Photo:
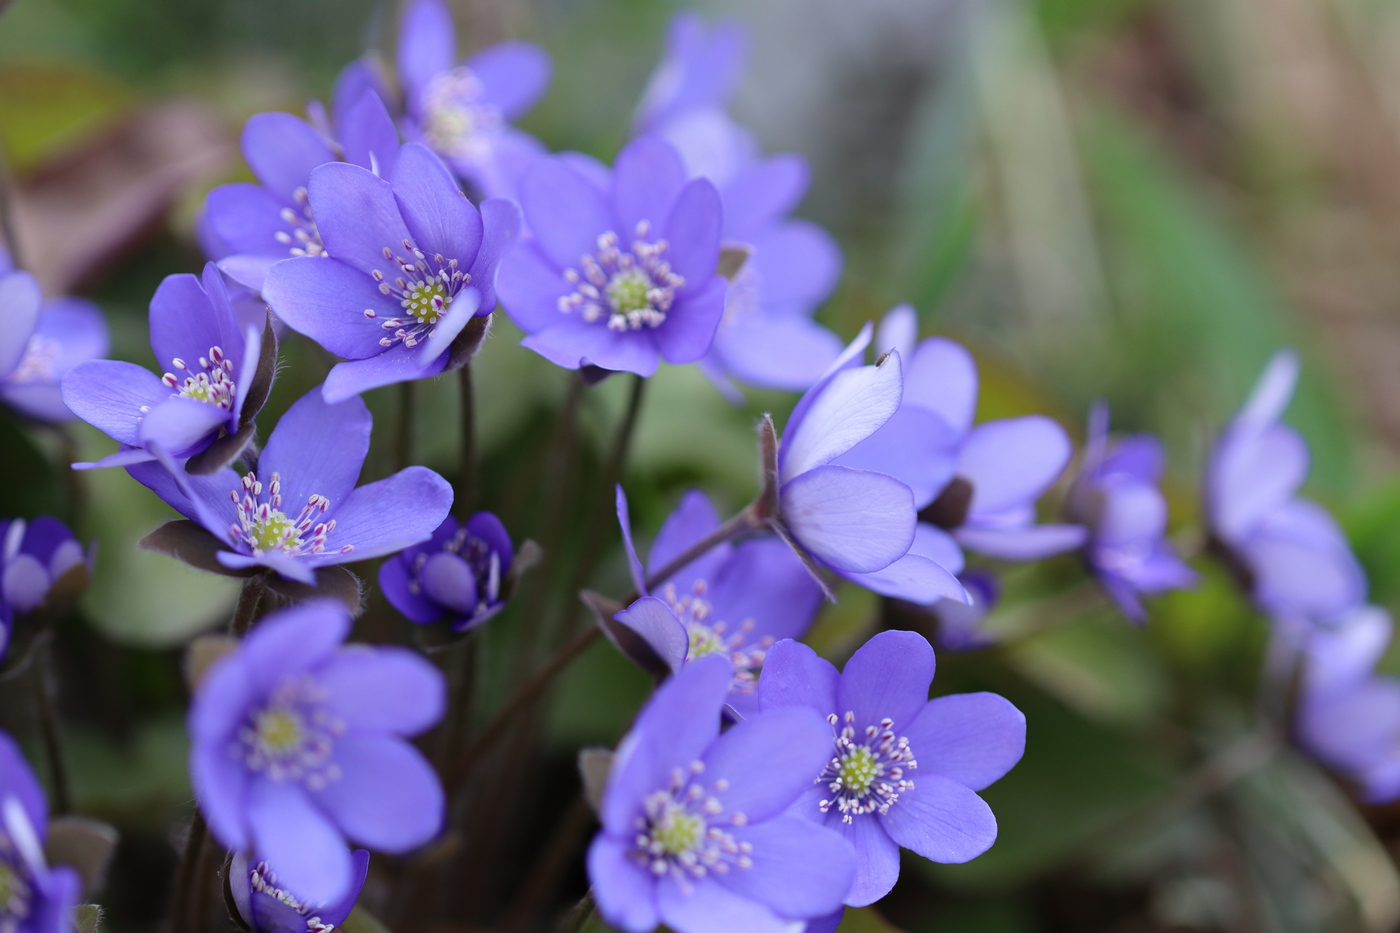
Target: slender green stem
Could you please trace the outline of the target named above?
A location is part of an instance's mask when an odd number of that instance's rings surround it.
[[[72,812],[71,786],[65,753],[62,746],[60,721],[56,705],[56,683],[52,652],[52,630],[39,634],[43,642],[38,648],[33,678],[42,736],[52,787],[53,809],[58,816]]]
[[[400,471],[413,463],[415,399],[416,391],[416,383],[412,381],[399,383],[398,404],[398,418],[396,426],[395,469]]]
[[[258,617],[258,608],[265,591],[267,580],[267,573],[259,573],[245,579],[230,625],[230,633],[237,637],[241,637],[249,631]]]
[[[584,898],[570,913],[562,925],[562,929],[568,933],[581,933],[588,925],[596,910],[596,901],[591,887]]]
[[[455,500],[458,514],[464,520],[470,516],[475,508],[478,495],[478,456],[476,446],[475,397],[471,362],[467,362],[459,371],[461,422],[459,482]]]

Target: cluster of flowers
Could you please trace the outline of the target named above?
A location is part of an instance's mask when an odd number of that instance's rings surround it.
[[[415,0],[402,21],[396,83],[362,61],[343,72],[330,107],[252,117],[242,139],[256,181],[215,188],[199,221],[207,268],[166,278],[150,303],[150,341],[162,374],[108,359],[100,315],[80,302],[42,303],[32,277],[6,268],[0,282],[0,399],[32,419],[82,418],[121,445],[91,467],[121,466],[185,517],[161,531],[168,551],[208,571],[269,580],[300,605],[269,614],[201,679],[190,714],[191,774],[203,820],[235,860],[231,892],[242,922],[254,930],[324,933],[346,917],[365,879],[369,849],[406,854],[442,831],[445,795],[433,768],[408,740],[442,718],[447,692],[437,668],[409,649],[343,645],[352,619],[327,593],[339,565],[379,558],[381,590],[408,620],[468,632],[502,610],[515,555],[509,531],[489,511],[456,520],[450,483],[420,465],[359,487],[373,424],[361,392],[463,367],[478,350],[499,299],[535,353],[590,380],[694,362],[728,398],[742,385],[804,392],[780,436],[768,419],[760,427],[763,487],[752,504],[726,522],[702,492],[687,493],[641,562],[620,488],[617,507],[637,594],[599,624],[625,655],[665,680],[614,755],[587,867],[602,917],[624,930],[833,930],[844,906],[873,904],[895,885],[901,847],[938,862],[966,862],[994,843],[997,822],[978,792],[1009,772],[1024,751],[1025,718],[992,693],[929,698],[935,652],[923,635],[891,630],[872,637],[839,671],[800,642],[837,577],[938,616],[946,649],[987,643],[979,622],[996,603],[996,581],[964,556],[1027,562],[1075,552],[1132,622],[1146,621],[1143,598],[1194,585],[1195,573],[1168,542],[1161,445],[1149,435],[1110,440],[1106,407],[1093,410],[1081,465],[1064,499],[1064,523],[1038,523],[1037,502],[1062,478],[1075,452],[1065,429],[1041,415],[974,423],[979,377],[970,352],[948,338],[919,339],[914,310],[900,306],[845,346],[811,317],[836,284],[841,256],[824,230],[790,215],[808,185],[800,157],[766,156],[723,106],[743,64],[744,33],[681,13],[635,118],[636,135],[609,166],[575,153],[553,154],[509,122],[532,106],[548,84],[549,60],[533,45],[506,42],[457,63],[450,17],[439,0]],[[1298,365],[1284,353],[1222,436],[1205,475],[1211,549],[1308,659],[1300,732],[1305,744],[1383,798],[1400,795],[1400,684],[1370,675],[1390,622],[1365,602],[1365,580],[1334,520],[1296,493],[1308,468],[1302,439],[1281,423]],[[43,866],[44,806],[33,778],[8,741],[0,745],[0,930],[61,931],[77,888],[67,872]],[[4,631],[86,558],[72,535],[52,519],[2,525]],[[280,338],[291,330],[341,358],[323,384],[293,404],[260,445],[255,421],[271,391]]]

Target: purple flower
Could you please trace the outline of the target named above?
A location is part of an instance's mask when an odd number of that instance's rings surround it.
[[[202,239],[209,254],[231,278],[256,291],[261,291],[272,264],[289,257],[323,255],[324,248],[308,193],[310,173],[320,165],[341,159],[382,175],[390,174],[399,149],[398,134],[378,92],[361,80],[362,71],[349,69],[341,84],[360,89],[357,97],[351,101],[347,89],[337,88],[334,127],[319,128],[292,114],[279,112],[259,113],[248,119],[241,138],[245,160],[258,181],[219,185],[209,193],[200,222]]]
[[[41,516],[27,522],[20,518],[0,520],[0,600],[20,614],[31,612],[44,604],[53,585],[72,569],[90,564],[90,558],[65,524],[54,517]]]
[[[234,855],[229,870],[229,890],[240,918],[255,933],[327,933],[341,925],[351,912],[364,884],[369,862],[369,853],[359,848],[351,853],[352,880],[346,894],[328,906],[317,906],[303,902],[292,892],[281,887],[279,879],[267,862],[259,862],[250,866],[247,856],[241,852]]]
[[[961,863],[978,856],[993,844],[997,829],[993,813],[976,793],[1000,778],[1022,757],[1025,739],[1025,717],[1003,697],[988,693],[963,694],[927,699],[936,661],[927,640],[912,632],[886,631],[873,637],[852,656],[841,673],[807,647],[791,640],[778,643],[769,653],[758,692],[762,711],[804,707],[820,714],[830,723],[826,766],[812,771],[816,780],[788,812],[841,831],[857,850],[857,874],[846,904],[864,907],[888,893],[898,878],[901,846],[936,862]]]
[[[47,804],[40,786],[12,738],[0,730],[0,929],[10,933],[64,933],[72,929],[72,914],[80,889],[80,877],[74,869],[67,867],[48,867],[42,850],[47,831]]]
[[[996,643],[997,639],[983,628],[983,623],[1000,600],[1000,584],[995,576],[985,571],[967,570],[958,577],[972,601],[967,604],[951,599],[941,600],[926,608],[938,622],[934,640],[940,650],[958,652],[978,650]]]
[[[910,487],[885,471],[877,456],[856,463],[851,452],[887,424],[899,410],[903,383],[899,353],[885,354],[876,365],[858,366],[873,331],[868,323],[828,371],[800,400],[786,424],[777,457],[778,513],[769,523],[800,551],[844,577],[878,593],[927,605],[940,598],[969,599],[955,575],[961,568],[961,553],[935,527],[917,522],[914,497]],[[922,439],[885,433],[890,442],[892,463],[905,456],[902,444],[917,445]]]
[[[601,805],[602,828],[588,852],[588,871],[600,913],[608,923],[630,933],[643,933],[663,923],[678,933],[778,933],[792,928],[792,922],[827,915],[838,907],[852,880],[852,848],[836,833],[783,812],[809,783],[829,751],[829,730],[816,714],[803,708],[762,713],[719,735],[720,712],[732,683],[732,667],[724,658],[710,657],[686,666],[659,688],[619,746]]]
[[[107,328],[100,310],[89,302],[72,298],[44,300],[37,282],[29,273],[13,269],[8,253],[0,246],[0,400],[20,414],[39,421],[62,422],[74,419],[63,400],[59,382],[74,367],[107,354],[109,344]]]
[[[768,536],[722,544],[661,582],[649,595],[629,530],[624,537],[640,598],[613,618],[637,633],[671,672],[712,654],[728,656],[734,671],[727,704],[744,717],[757,711],[757,675],[769,647],[780,639],[801,637],[811,625],[821,604],[821,591],[797,557],[779,538]],[[663,525],[649,555],[648,571],[655,573],[719,527],[721,519],[706,495],[691,489]],[[619,519],[627,529],[626,500],[618,487]]]
[[[1366,579],[1336,521],[1321,506],[1295,495],[1307,474],[1309,457],[1306,443],[1295,430],[1279,421],[1292,395],[1298,373],[1298,359],[1292,352],[1283,351],[1273,357],[1246,404],[1223,431],[1207,463],[1204,496],[1212,548],[1222,556],[1262,611],[1285,621],[1333,622],[1366,602]]]
[[[504,607],[503,580],[510,571],[514,553],[510,535],[497,517],[489,512],[477,512],[462,526],[454,516],[447,517],[428,540],[408,548],[381,564],[379,575],[380,586],[391,605],[416,624],[429,624],[448,619],[454,631],[463,632],[483,624]]]
[[[632,141],[621,151],[611,172],[584,173],[579,160],[561,156],[538,160],[522,180],[521,202],[530,235],[501,263],[501,297],[512,319],[529,335],[522,344],[564,368],[575,369],[588,365],[650,377],[662,356],[671,364],[693,363],[708,353],[724,308],[726,281],[716,272],[723,214],[715,187],[707,179],[686,180],[686,171],[675,149],[659,137],[645,136]]]
[[[273,358],[263,359],[265,327],[241,323],[219,270],[210,262],[200,278],[188,273],[165,277],[150,303],[150,341],[158,364],[167,368],[160,378],[135,363],[98,359],[75,366],[62,380],[63,401],[80,418],[117,440],[123,448],[94,464],[74,465],[82,468],[126,465],[154,460],[157,456],[187,459],[207,450],[223,437],[229,438],[218,447],[220,464],[233,459],[252,436],[254,420],[270,391]]]
[[[806,161],[792,153],[761,159],[753,135],[730,119],[724,108],[741,71],[748,47],[748,31],[736,20],[723,21],[710,30],[693,10],[680,12],[671,21],[666,55],[653,74],[637,116],[637,131],[664,136],[679,152],[691,177],[706,177],[717,186],[723,210],[722,238],[726,246],[742,249],[749,256],[728,288],[725,311],[710,352],[699,365],[728,398],[741,399],[730,378],[758,387],[804,390],[815,382],[842,350],[839,338],[810,319],[814,310],[833,290],[841,270],[841,253],[829,234],[816,224],[787,216],[804,195],[810,179]]]
[[[432,376],[467,359],[454,359],[454,344],[473,316],[488,316],[496,307],[495,284],[497,262],[516,236],[520,214],[512,203],[498,199],[483,202],[480,212],[464,197],[443,163],[428,148],[413,142],[403,147],[387,179],[350,163],[326,163],[312,172],[307,195],[324,245],[324,255],[296,257],[279,262],[267,275],[263,293],[277,315],[291,327],[348,361],[334,366],[322,387],[327,401],[334,403],[375,387]]]
[[[1193,586],[1198,575],[1180,558],[1166,538],[1167,502],[1158,487],[1164,458],[1160,442],[1150,434],[1135,435],[1108,445],[1108,406],[1099,403],[1091,413],[1084,463],[1067,500],[1067,514],[1090,530],[1084,550],[1085,560],[1106,591],[1133,623],[1143,624],[1148,619],[1140,597]]]
[[[449,512],[453,496],[450,485],[436,473],[421,466],[411,466],[384,479],[356,488],[356,482],[369,448],[372,416],[358,397],[333,405],[325,402],[319,389],[313,389],[288,410],[271,434],[257,462],[257,471],[240,476],[228,467],[207,476],[176,476],[156,464],[137,464],[128,471],[188,519],[195,521],[217,539],[219,564],[239,574],[267,567],[290,579],[312,584],[316,568],[383,556],[428,539]]]
[[[1392,623],[1388,613],[1376,607],[1366,605],[1353,611],[1335,627],[1311,629],[1306,635],[1296,729],[1299,743],[1314,756],[1357,783],[1368,801],[1385,804],[1400,797],[1400,678],[1374,675],[1374,669],[1391,641]]]
[[[911,347],[918,328],[912,308],[902,306],[891,311],[881,329],[881,351],[896,350],[907,358],[902,405],[884,427],[838,462],[846,465],[883,470],[909,485],[922,516],[921,533],[938,539],[945,550],[959,545],[991,557],[1009,560],[1035,560],[1078,548],[1087,538],[1086,528],[1075,525],[1035,525],[1035,503],[1062,474],[1073,453],[1066,431],[1051,419],[1037,415],[991,421],[972,427],[978,388],[977,366],[965,348],[947,338],[929,338]],[[949,569],[960,569],[962,561],[949,559]]]
[[[401,25],[397,53],[398,70],[405,98],[404,136],[427,144],[447,161],[457,173],[486,197],[516,197],[518,181],[529,162],[546,151],[540,142],[509,123],[533,107],[550,81],[550,60],[542,48],[527,42],[505,42],[486,48],[457,65],[453,19],[447,5],[437,0],[417,0],[407,8]]]
[[[337,603],[317,601],[267,615],[237,649],[216,663],[201,683],[188,716],[191,775],[199,805],[215,837],[229,849],[276,867],[277,879],[303,903],[333,904],[351,893],[357,872],[346,838],[385,852],[404,853],[431,840],[443,820],[444,794],[430,765],[406,739],[432,726],[442,715],[445,691],[441,673],[419,655],[397,647],[341,646],[351,626],[348,614]]]

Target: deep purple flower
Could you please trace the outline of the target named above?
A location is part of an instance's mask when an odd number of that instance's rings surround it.
[[[646,136],[632,141],[621,151],[611,172],[584,173],[581,161],[561,155],[537,161],[522,180],[521,203],[530,233],[502,262],[500,290],[507,312],[528,335],[522,344],[557,364],[573,370],[585,365],[650,376],[663,356],[671,364],[693,363],[708,353],[724,308],[726,281],[716,273],[723,215],[715,185],[704,179],[689,180],[676,149],[658,137]]]
[[[350,163],[326,163],[312,172],[308,197],[324,246],[324,255],[296,257],[279,262],[267,275],[263,292],[276,314],[292,328],[349,361],[334,366],[322,387],[327,401],[334,403],[375,387],[432,376],[466,360],[453,358],[454,343],[473,316],[488,316],[496,307],[496,265],[517,234],[520,213],[513,203],[497,199],[484,201],[479,212],[465,197],[442,162],[428,148],[412,142],[402,148],[387,179]]]
[[[266,861],[250,865],[247,855],[240,852],[233,856],[229,869],[229,890],[240,918],[255,933],[328,933],[341,925],[353,909],[364,883],[369,863],[369,853],[362,848],[351,852],[351,883],[346,894],[329,906],[319,906],[303,902],[295,893],[280,886],[280,880]]]
[[[1087,530],[1077,525],[1035,524],[1035,503],[1062,474],[1073,454],[1067,433],[1051,419],[1037,415],[995,420],[972,427],[978,388],[977,366],[966,348],[947,338],[928,338],[912,347],[918,326],[911,307],[895,308],[882,324],[880,351],[896,350],[908,359],[901,407],[878,432],[837,462],[844,465],[882,470],[908,484],[923,520],[919,529],[946,550],[959,545],[988,556],[1008,560],[1035,560],[1078,548],[1087,538]],[[950,559],[946,566],[960,569],[961,561]]]
[[[601,805],[602,828],[588,852],[588,872],[601,915],[608,923],[630,933],[642,933],[663,924],[679,933],[778,933],[792,928],[792,922],[827,915],[838,907],[852,880],[853,858],[850,846],[836,833],[783,812],[807,786],[829,752],[830,731],[816,714],[806,709],[777,710],[756,715],[719,736],[720,713],[732,682],[733,667],[722,657],[710,657],[686,666],[659,688],[619,746]]]
[[[444,794],[430,765],[406,739],[432,726],[442,715],[445,691],[442,675],[421,656],[399,647],[341,646],[350,629],[350,617],[337,602],[315,601],[268,615],[237,648],[214,665],[200,684],[188,717],[191,746],[190,769],[198,803],[215,837],[229,849],[276,867],[278,880],[303,903],[333,904],[350,893],[357,875],[346,837],[373,849],[400,854],[426,843],[438,833],[443,818]]]
[[[1085,560],[1108,594],[1134,623],[1142,624],[1148,619],[1140,598],[1194,585],[1198,574],[1177,555],[1166,537],[1168,503],[1158,487],[1165,457],[1159,440],[1148,434],[1133,435],[1108,445],[1108,406],[1098,403],[1091,413],[1083,465],[1067,499],[1068,516],[1090,530],[1084,550]]]
[[[784,429],[777,460],[778,514],[772,521],[775,528],[801,551],[848,579],[880,594],[926,604],[941,598],[969,599],[955,575],[961,568],[961,553],[935,528],[917,522],[914,496],[909,486],[886,472],[876,456],[850,464],[852,450],[878,432],[899,411],[903,380],[899,353],[886,354],[876,365],[858,366],[873,331],[868,323],[828,371],[798,402]],[[895,448],[905,443],[917,446],[921,438],[889,435]],[[897,466],[902,450],[890,454]]]
[[[157,363],[167,369],[160,378],[138,364],[113,360],[92,360],[76,367],[62,379],[63,402],[79,417],[121,443],[121,450],[93,464],[74,465],[82,468],[127,465],[157,459],[157,454],[183,460],[205,451],[222,436],[233,439],[222,460],[232,459],[252,435],[253,421],[266,398],[271,382],[271,360],[262,361],[264,326],[241,323],[219,270],[211,263],[206,266],[202,278],[186,273],[166,276],[150,303],[150,337]]]
[[[505,606],[502,584],[510,570],[514,554],[510,535],[497,517],[489,512],[478,512],[463,525],[449,515],[428,540],[408,548],[381,564],[379,575],[380,587],[391,604],[414,623],[427,624],[449,619],[453,631],[463,632],[485,623]]]
[[[854,907],[870,904],[891,890],[898,876],[901,846],[936,862],[961,863],[980,855],[995,841],[997,826],[992,812],[976,793],[1004,775],[1021,759],[1025,740],[1025,717],[1003,697],[988,693],[963,694],[927,699],[936,661],[926,639],[912,632],[886,631],[873,637],[852,656],[841,673],[804,644],[782,641],[770,650],[758,691],[763,712],[795,707],[814,710],[829,721],[826,767],[813,770],[816,780],[788,812],[841,831],[856,847],[857,877],[845,903]]]
[[[1247,402],[1221,434],[1207,464],[1204,494],[1206,514],[1214,550],[1223,556],[1261,610],[1284,621],[1331,623],[1365,603],[1366,578],[1337,522],[1323,507],[1296,495],[1308,471],[1309,456],[1306,443],[1295,430],[1279,421],[1292,395],[1298,373],[1298,359],[1292,352],[1282,351],[1272,359]]]
[[[210,255],[230,277],[255,291],[261,291],[272,264],[292,256],[318,256],[325,252],[308,192],[310,173],[320,165],[341,159],[384,176],[391,172],[399,149],[398,134],[378,92],[365,86],[354,101],[338,87],[333,125],[322,129],[290,113],[274,112],[256,114],[246,122],[242,136],[242,154],[258,182],[236,182],[215,187],[208,195],[200,222],[201,238]],[[362,86],[363,82],[345,80],[361,74],[348,69],[341,83]]]
[[[62,577],[74,568],[90,564],[90,557],[64,523],[50,516],[41,516],[30,521],[18,519],[0,519],[0,599],[20,614],[31,612],[44,604],[53,585]],[[4,646],[0,645],[0,657]]]
[[[74,869],[67,867],[47,867],[42,847],[48,831],[47,804],[41,788],[13,739],[0,730],[0,929],[10,933],[65,933],[72,929],[72,914],[80,889],[80,877]]]
[[[369,445],[373,417],[358,397],[333,405],[325,402],[319,389],[313,389],[288,410],[271,434],[258,460],[257,471],[240,476],[228,467],[207,476],[176,476],[156,464],[137,464],[129,472],[187,518],[204,527],[225,549],[217,553],[219,563],[237,573],[267,567],[290,579],[311,584],[316,568],[383,556],[428,539],[449,512],[453,497],[451,487],[442,477],[425,467],[411,466],[384,479],[355,488]]]
[[[672,671],[714,654],[726,655],[733,665],[733,680],[727,702],[741,716],[757,712],[757,675],[769,647],[780,639],[801,637],[813,623],[821,602],[821,591],[793,552],[777,537],[766,536],[720,545],[649,590],[628,531],[624,536],[637,590],[644,595],[614,618],[636,632]],[[721,519],[706,494],[691,489],[663,525],[651,549],[647,570],[654,574],[719,527]],[[627,527],[626,500],[618,487],[619,520]]]
[[[100,309],[89,302],[73,298],[44,300],[37,282],[29,273],[13,269],[8,252],[0,246],[0,400],[21,415],[41,421],[60,422],[72,420],[74,416],[64,403],[59,386],[64,375],[80,364],[107,354],[109,344],[108,331]]]
[[[711,351],[700,364],[703,372],[731,399],[741,398],[728,380],[732,378],[756,387],[804,390],[815,382],[842,350],[838,337],[811,320],[812,313],[834,288],[841,270],[841,253],[830,235],[816,224],[788,216],[808,188],[809,174],[805,160],[791,153],[762,159],[752,134],[732,120],[724,109],[746,59],[748,33],[740,21],[726,20],[709,30],[697,13],[683,10],[671,20],[666,54],[654,72],[637,115],[637,132],[661,134],[678,150],[691,177],[706,177],[717,186],[723,209],[724,245],[744,250],[749,256],[728,288],[725,311]]]
[[[1373,670],[1390,643],[1393,627],[1388,612],[1373,606],[1362,606],[1333,627],[1316,627],[1305,634],[1303,669],[1297,714],[1297,734],[1300,744],[1312,754],[1358,784],[1369,803],[1387,803],[1400,797],[1400,678],[1376,675]]]
[[[518,181],[529,162],[546,151],[540,141],[509,124],[534,106],[544,92],[550,77],[550,60],[544,50],[534,44],[516,41],[500,43],[478,52],[461,63],[456,63],[455,32],[450,9],[439,0],[416,0],[407,8],[401,25],[397,53],[398,70],[405,98],[404,136],[427,144],[448,162],[455,171],[485,197],[516,197]]]

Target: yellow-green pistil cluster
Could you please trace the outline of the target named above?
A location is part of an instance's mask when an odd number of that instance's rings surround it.
[[[633,856],[657,876],[670,875],[679,879],[699,879],[712,872],[724,874],[735,868],[746,869],[752,866],[752,844],[735,840],[726,827],[746,825],[747,819],[742,813],[727,813],[720,796],[730,785],[722,777],[706,787],[700,776],[704,770],[703,763],[695,760],[688,769],[675,769],[669,788],[656,791],[645,799],[642,812],[636,820]]]
[[[914,782],[905,777],[905,771],[918,768],[907,738],[895,735],[892,719],[884,718],[879,724],[866,727],[860,737],[864,740],[858,743],[854,712],[846,711],[844,721],[833,713],[827,719],[833,727],[841,726],[834,738],[836,753],[815,783],[825,784],[835,798],[820,800],[820,811],[826,814],[834,805],[842,815],[843,822],[850,823],[855,816],[874,813],[886,813],[897,801],[900,794],[914,789]]]

